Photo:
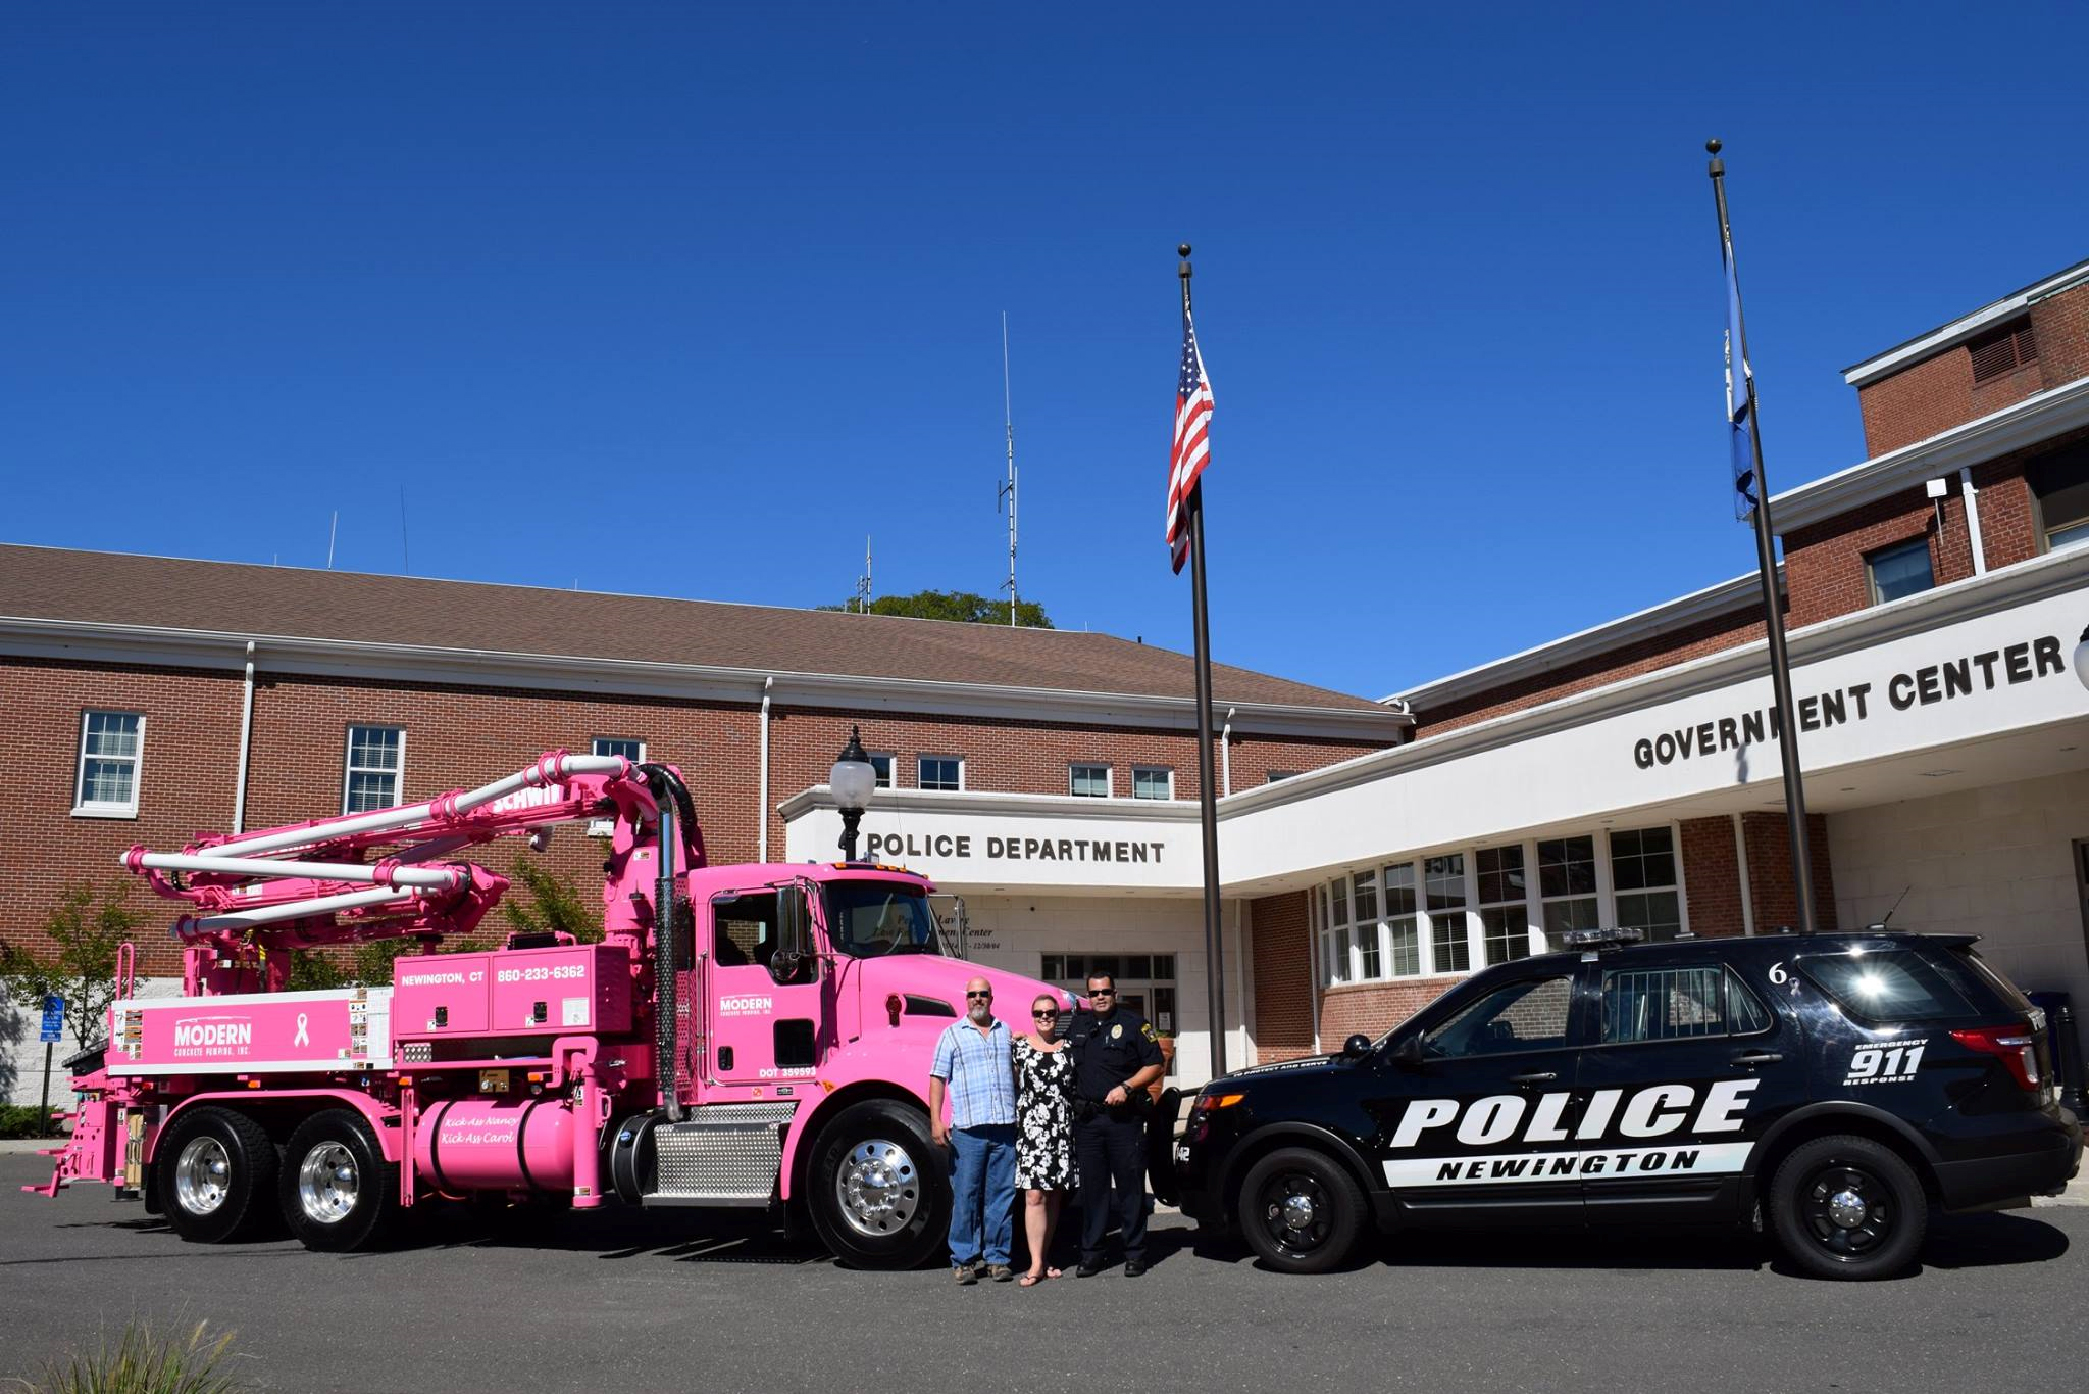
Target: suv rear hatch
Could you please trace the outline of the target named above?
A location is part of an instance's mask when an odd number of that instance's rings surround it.
[[[2006,976],[1975,952],[1976,935],[1895,935],[1852,946],[1845,952],[1808,956],[1797,961],[1802,972],[1856,1020],[1874,1026],[1910,1026],[1943,1031],[1958,1045],[1993,1060],[1989,1085],[2002,1091],[1998,1104],[2012,1096],[2041,1109],[2056,1103],[2047,1019]]]

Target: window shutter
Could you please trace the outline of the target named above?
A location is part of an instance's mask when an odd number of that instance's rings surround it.
[[[2037,353],[2030,320],[2026,317],[2013,321],[1970,340],[1968,346],[1972,361],[1973,381],[1977,384],[1984,383],[2036,362]]]

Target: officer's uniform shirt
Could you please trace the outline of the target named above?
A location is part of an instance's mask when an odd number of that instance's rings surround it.
[[[1153,1028],[1139,1014],[1120,1005],[1104,1016],[1084,1009],[1075,1014],[1067,1036],[1075,1058],[1075,1086],[1077,1097],[1100,1105],[1111,1089],[1121,1085],[1145,1066],[1162,1064],[1163,1058]]]

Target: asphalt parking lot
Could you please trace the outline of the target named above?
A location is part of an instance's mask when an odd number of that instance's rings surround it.
[[[237,1374],[258,1389],[302,1391],[833,1390],[920,1387],[1260,1390],[1423,1388],[1760,1390],[2065,1388],[2081,1384],[2073,1335],[2089,1283],[2089,1207],[1939,1218],[1922,1269],[1896,1282],[1845,1286],[1792,1277],[1744,1235],[1549,1236],[1502,1241],[1432,1237],[1383,1246],[1353,1270],[1311,1280],[1263,1272],[1241,1251],[1200,1249],[1180,1218],[1158,1217],[1148,1275],[955,1289],[943,1269],[893,1275],[842,1270],[814,1245],[788,1242],[747,1222],[669,1211],[523,1220],[440,1211],[404,1247],[370,1255],[318,1256],[285,1240],[216,1248],[184,1245],[138,1207],[84,1186],[48,1202],[15,1189],[44,1176],[36,1156],[0,1154],[0,1376],[31,1374],[44,1359],[141,1314],[237,1330]]]

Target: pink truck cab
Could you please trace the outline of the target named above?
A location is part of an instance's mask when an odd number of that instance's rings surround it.
[[[507,779],[412,806],[197,841],[178,854],[133,849],[124,863],[197,911],[174,922],[186,965],[182,997],[139,997],[124,978],[104,1043],[72,1061],[80,1105],[45,1192],[96,1180],[142,1200],[187,1240],[216,1243],[280,1221],[310,1248],[365,1248],[433,1202],[488,1196],[572,1207],[752,1207],[812,1228],[840,1259],[865,1267],[911,1267],[942,1248],[951,1211],[945,1159],[931,1142],[926,1081],[936,1036],[962,1014],[967,979],[988,978],[1000,1013],[1018,1028],[1049,985],[947,955],[930,904],[931,883],[903,869],[862,863],[706,865],[691,801],[672,767],[554,752]],[[474,864],[437,860],[471,844],[606,816],[613,822],[599,944],[560,934],[511,934],[503,948],[440,953],[442,939],[472,929],[505,891],[505,879]],[[392,985],[286,992],[293,952],[405,934],[423,951],[396,959]]]

